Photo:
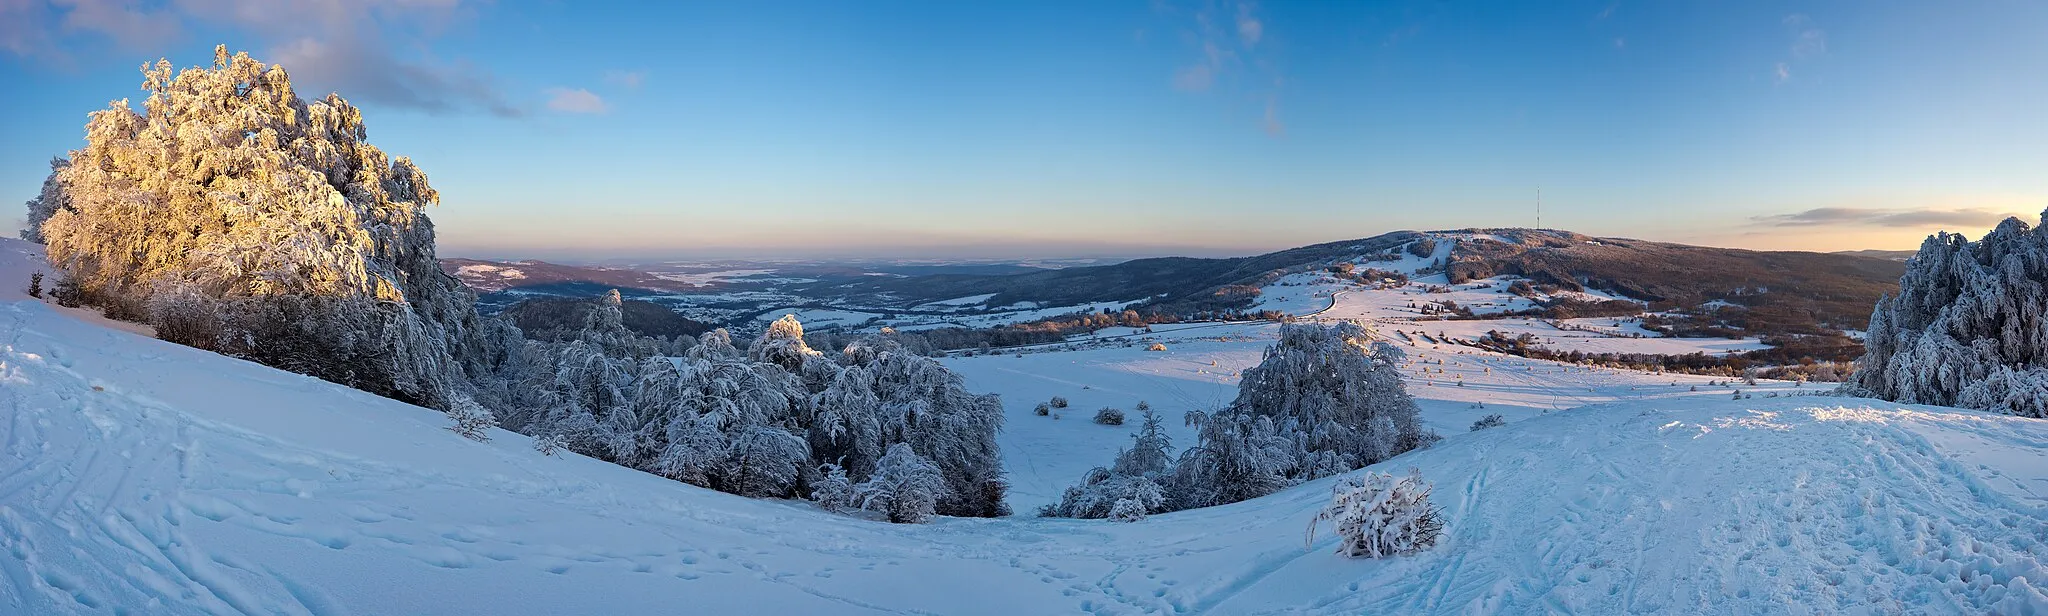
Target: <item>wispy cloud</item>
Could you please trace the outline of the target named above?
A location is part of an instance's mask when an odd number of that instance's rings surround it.
[[[95,47],[94,35],[132,49],[159,50],[201,26],[237,27],[268,48],[257,50],[260,59],[284,66],[308,94],[332,89],[354,100],[436,113],[479,111],[505,117],[521,116],[520,108],[506,99],[490,73],[466,62],[435,59],[426,48],[449,27],[470,17],[474,0],[55,0],[0,0],[0,50],[22,57],[65,59]]]
[[[315,84],[322,90],[341,92],[349,98],[438,114],[480,110],[502,117],[521,117],[525,112],[508,101],[499,91],[489,73],[466,63],[441,64],[426,60],[406,60],[394,56],[371,41],[356,37],[302,38],[275,48],[265,60],[284,66],[297,82]]]
[[[0,50],[22,58],[33,58],[55,64],[69,64],[72,60],[70,51],[63,43],[63,37],[87,36],[94,47],[110,46],[128,51],[154,49],[180,36],[183,30],[178,15],[169,9],[144,7],[118,0],[0,0]]]
[[[1266,48],[1270,35],[1267,22],[1260,15],[1257,4],[1247,1],[1203,4],[1189,11],[1182,11],[1163,1],[1155,3],[1155,10],[1181,22],[1182,38],[1195,53],[1191,60],[1174,68],[1169,82],[1175,90],[1190,93],[1217,93],[1238,96],[1260,105],[1259,127],[1269,134],[1280,135],[1286,130],[1279,113],[1279,100],[1284,80]]]
[[[604,81],[609,84],[623,87],[629,89],[638,89],[643,85],[646,75],[644,71],[610,70],[604,74]]]
[[[1997,212],[1979,208],[1923,209],[1823,207],[1787,214],[1757,216],[1750,218],[1752,225],[1801,227],[1814,226],[1845,226],[1911,228],[1921,228],[1935,226],[1951,226],[1971,228],[1983,228],[1992,226],[2015,214]]]
[[[1793,64],[1824,55],[1827,50],[1825,31],[1812,25],[1812,19],[1803,14],[1790,14],[1781,19],[1781,23],[1786,29],[1790,39],[1787,59],[1776,63],[1773,69],[1774,83],[1784,84],[1793,78]]]
[[[585,89],[556,87],[545,90],[548,96],[547,107],[552,110],[565,113],[586,114],[606,113],[608,107],[601,97]]]
[[[1253,15],[1254,8],[1250,3],[1239,4],[1236,24],[1239,36],[1247,48],[1256,46],[1263,35],[1263,23]]]

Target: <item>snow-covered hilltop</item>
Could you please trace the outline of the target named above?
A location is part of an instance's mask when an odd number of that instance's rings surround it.
[[[670,613],[682,606],[708,613],[1762,613],[2024,613],[2046,609],[2048,513],[2048,422],[2001,415],[1853,399],[1692,394],[1660,377],[1416,348],[1415,366],[1440,358],[1464,386],[1411,384],[1446,440],[1372,468],[1423,470],[1448,521],[1441,545],[1415,556],[1365,561],[1338,556],[1327,533],[1304,545],[1308,522],[1328,499],[1329,478],[1242,503],[1154,516],[1136,524],[1018,517],[894,525],[828,513],[805,502],[736,498],[574,455],[544,457],[511,432],[482,444],[451,434],[441,413],[103,326],[77,313],[27,298],[9,284],[0,301],[0,612],[30,614]],[[1076,392],[1076,407],[1118,399],[1208,396],[1201,379],[1230,369],[1205,360],[1254,353],[1263,341],[1210,339],[1175,341],[1169,353],[1117,349],[954,360],[976,388],[1000,384],[1012,428],[1002,442],[1023,511],[1035,473],[1057,487],[1104,458],[1129,430],[1029,415],[1030,401],[1046,391]],[[1480,412],[1454,397],[1494,398],[1486,410],[1513,416],[1507,426],[1470,433],[1449,428]],[[1627,398],[1656,385],[1667,396],[1543,413],[1550,399]],[[10,239],[0,277],[21,281],[38,255]],[[1799,390],[1768,382],[1753,392]]]

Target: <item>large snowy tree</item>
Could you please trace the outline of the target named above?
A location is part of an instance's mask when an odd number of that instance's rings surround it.
[[[335,94],[309,102],[297,96],[285,71],[220,47],[212,67],[175,71],[164,59],[143,69],[146,98],[138,111],[123,100],[89,116],[85,146],[56,163],[41,195],[30,204],[30,226],[22,235],[46,242],[51,265],[61,274],[59,299],[101,307],[113,316],[151,322],[165,339],[234,354],[412,402],[445,408],[506,359],[508,327],[477,318],[472,294],[436,264],[433,227],[423,210],[439,198],[424,174],[405,157],[392,158],[368,142],[362,112]]]
[[[2009,218],[1977,242],[1945,232],[1928,238],[1908,264],[1897,295],[1881,297],[1872,315],[1864,354],[1847,391],[1900,402],[1982,409],[2033,417],[2048,417],[2048,212],[2043,213],[2043,227],[2031,227],[2017,218]]]

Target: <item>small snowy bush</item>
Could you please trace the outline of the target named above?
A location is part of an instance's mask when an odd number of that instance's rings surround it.
[[[1115,426],[1124,424],[1124,413],[1122,410],[1110,407],[1105,407],[1097,411],[1094,416],[1093,421],[1098,424]]]
[[[1476,421],[1471,425],[1470,430],[1475,431],[1504,425],[1505,423],[1503,416],[1499,414],[1490,414]]]
[[[488,430],[498,426],[498,420],[492,412],[484,408],[467,395],[458,395],[452,402],[449,409],[444,412],[453,422],[448,429],[466,438],[480,442],[490,442]]]
[[[1146,506],[1135,499],[1126,498],[1116,501],[1109,514],[1109,519],[1124,522],[1136,522],[1144,519],[1146,515]]]
[[[821,466],[820,471],[824,475],[813,488],[811,499],[825,509],[837,512],[842,512],[855,509],[855,487],[848,478],[844,469],[838,465],[829,463]]]
[[[1038,416],[1049,416],[1051,407],[1046,403],[1039,403],[1034,409],[1034,414]]]
[[[534,447],[537,451],[546,456],[554,456],[558,450],[565,448],[566,444],[564,437],[558,434],[550,434],[533,438]]]
[[[1055,409],[1063,409],[1068,408],[1069,404],[1068,400],[1061,396],[1053,396],[1049,402],[1050,406]]]
[[[1431,486],[1422,479],[1418,470],[1412,469],[1409,476],[1398,478],[1388,474],[1372,472],[1342,478],[1333,488],[1332,502],[1311,522],[1310,542],[1322,520],[1331,521],[1339,538],[1338,552],[1350,557],[1375,558],[1411,554],[1433,547],[1441,534],[1442,524],[1440,512],[1428,502]]]

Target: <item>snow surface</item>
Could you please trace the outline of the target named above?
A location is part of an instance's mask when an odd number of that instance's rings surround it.
[[[1328,500],[1333,477],[1234,505],[1154,516],[1137,523],[1032,518],[1026,510],[1090,466],[1106,464],[1129,430],[1085,422],[1095,407],[1148,400],[1169,414],[1222,401],[1273,334],[1265,323],[1154,330],[1167,352],[1122,348],[947,359],[974,387],[1004,394],[1009,426],[1002,439],[1020,516],[898,525],[827,513],[802,502],[740,499],[573,455],[542,457],[524,436],[494,430],[490,444],[458,438],[438,413],[257,365],[150,339],[23,296],[15,284],[32,265],[18,241],[0,245],[0,402],[0,614],[483,614],[1532,613],[2039,613],[2047,609],[2048,507],[2048,421],[1829,396],[1764,397],[1812,390],[1770,382],[1738,402],[1726,391],[1690,392],[1700,379],[1556,365],[1450,347],[1409,346],[1411,385],[1444,442],[1374,467],[1381,471],[1422,470],[1448,522],[1440,546],[1416,556],[1371,561],[1340,557],[1327,531],[1306,542],[1307,523]],[[1031,416],[1029,407],[1056,393],[1074,401],[1063,419]],[[1457,425],[1490,411],[1510,416],[1507,426],[1469,433]],[[1178,447],[1189,445],[1185,428],[1170,420]]]

